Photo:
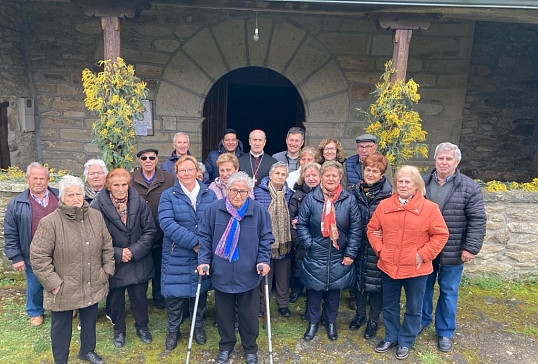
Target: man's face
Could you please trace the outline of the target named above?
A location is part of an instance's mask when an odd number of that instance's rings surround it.
[[[139,160],[139,162],[143,171],[147,174],[153,174],[155,171],[156,166],[158,162],[158,156],[153,152],[149,151],[140,155]]]
[[[300,133],[295,133],[297,134],[289,134],[286,140],[286,143],[288,151],[289,152],[293,154],[298,153],[302,146],[303,146],[304,142]]]
[[[88,167],[87,180],[89,186],[95,191],[99,191],[104,188],[105,179],[106,177],[102,167],[96,164],[94,164]]]
[[[438,151],[435,161],[436,165],[436,170],[438,177],[442,178],[446,178],[454,173],[459,163],[455,157],[455,151]]]
[[[255,154],[260,154],[263,152],[266,141],[265,133],[261,131],[254,131],[250,133],[249,140],[249,144],[251,148],[251,152]]]
[[[29,190],[35,195],[42,195],[46,191],[48,182],[46,169],[41,167],[35,167],[30,170],[30,175],[26,178],[27,180]]]
[[[224,147],[227,152],[235,152],[236,149],[238,145],[238,140],[236,134],[230,133],[223,136],[225,137],[222,139],[222,143]]]
[[[173,145],[176,152],[176,156],[180,157],[186,155],[189,149],[190,145],[190,144],[186,135],[179,135],[174,138],[174,142]]]
[[[371,141],[362,141],[364,142],[359,142],[356,144],[357,154],[359,155],[359,159],[361,163],[365,160],[364,159],[370,155],[375,153],[377,149],[377,145],[375,144]]]

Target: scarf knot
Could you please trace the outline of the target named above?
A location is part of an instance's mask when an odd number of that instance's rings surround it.
[[[124,225],[126,225],[127,213],[127,203],[128,195],[127,195],[122,199],[118,199],[113,196],[111,192],[109,192],[111,201],[119,215],[121,220]]]
[[[234,262],[239,259],[238,246],[240,231],[240,222],[244,217],[249,202],[248,198],[241,208],[237,209],[231,204],[228,196],[225,196],[225,202],[226,210],[230,213],[231,217],[225,230],[216,248],[215,253],[218,257],[228,260],[230,262]]]
[[[339,236],[336,219],[334,204],[338,198],[342,191],[342,186],[340,183],[335,191],[327,191],[322,185],[321,187],[324,198],[324,202],[322,214],[321,225],[321,232],[323,237],[329,237],[332,242],[332,244],[338,251],[339,249],[338,240]]]

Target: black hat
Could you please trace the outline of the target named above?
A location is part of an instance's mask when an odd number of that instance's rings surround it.
[[[362,142],[366,142],[370,141],[374,143],[377,143],[378,138],[376,136],[369,134],[364,134],[359,136],[355,138],[356,143]]]
[[[143,153],[150,152],[154,152],[157,156],[159,152],[158,149],[157,149],[153,147],[147,147],[142,149],[137,152],[136,157],[140,157]]]

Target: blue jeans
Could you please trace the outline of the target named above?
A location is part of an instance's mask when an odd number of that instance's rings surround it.
[[[26,311],[29,316],[32,317],[40,316],[44,314],[43,301],[43,287],[35,275],[31,266],[26,264],[25,272],[27,289],[26,290]]]
[[[424,276],[402,279],[392,279],[386,274],[382,272],[383,300],[383,318],[385,329],[385,341],[398,344],[405,347],[410,348],[413,344],[417,336],[420,327],[423,297],[428,276]],[[406,299],[406,309],[404,315],[403,323],[400,326],[400,299],[402,286],[404,288]]]
[[[456,325],[456,315],[458,295],[458,290],[462,275],[463,269],[463,264],[451,266],[440,266],[437,258],[433,263],[434,271],[429,275],[427,280],[423,303],[422,320],[422,325],[429,325],[432,321],[434,285],[437,279],[440,292],[435,312],[435,326],[437,335],[452,338]]]

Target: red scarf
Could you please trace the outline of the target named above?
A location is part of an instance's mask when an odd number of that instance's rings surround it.
[[[337,189],[332,192],[327,191],[323,186],[321,186],[323,194],[325,199],[322,212],[321,231],[323,237],[330,237],[333,245],[339,251],[338,238],[339,236],[336,219],[334,204],[342,191],[342,186],[343,185],[339,184]]]

